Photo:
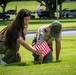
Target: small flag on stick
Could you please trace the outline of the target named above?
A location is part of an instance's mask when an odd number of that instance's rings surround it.
[[[41,4],[37,6],[36,10],[38,10],[42,9],[43,5],[44,4]]]
[[[40,34],[36,44],[35,47],[37,50],[42,50],[42,55],[43,57],[47,55],[45,54],[48,54],[51,50],[47,43],[44,39],[42,35]]]

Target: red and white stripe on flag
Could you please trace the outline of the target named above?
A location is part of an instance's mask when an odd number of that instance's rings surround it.
[[[48,54],[51,50],[46,41],[45,41],[41,43],[38,41],[35,46],[36,49],[38,50],[42,50],[42,55],[43,57],[47,55],[45,54]]]
[[[36,10],[38,10],[42,9],[43,5],[41,4],[37,6],[39,7],[36,8]]]

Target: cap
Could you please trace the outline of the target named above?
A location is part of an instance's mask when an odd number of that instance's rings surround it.
[[[56,37],[54,38],[58,38],[60,32],[62,28],[62,26],[60,22],[59,21],[55,21],[51,24],[51,28],[50,32],[51,36]]]

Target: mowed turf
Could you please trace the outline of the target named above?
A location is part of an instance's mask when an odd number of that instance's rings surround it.
[[[21,46],[20,50],[21,56],[22,58],[21,63],[15,63],[7,65],[0,65],[0,75],[10,75],[8,74],[13,75],[75,75],[76,73],[76,36],[70,36],[68,37],[63,37],[61,42],[62,44],[60,56],[60,61],[56,62],[55,59],[55,49],[53,52],[54,60],[52,62],[44,63],[40,64],[39,62],[35,62],[34,64],[33,59],[32,53],[27,50],[23,47]],[[25,41],[28,42],[31,46],[32,39],[30,40],[31,39]]]
[[[21,63],[15,63],[7,65],[0,65],[0,75],[75,75],[76,73],[76,36],[69,36],[65,37],[62,37],[62,41],[61,42],[62,46],[61,47],[60,60],[57,62],[56,63],[55,56],[55,48],[54,48],[53,52],[54,60],[52,62],[44,63],[40,64],[39,62],[33,62],[33,58],[32,53],[27,50],[23,47],[21,45],[20,49],[20,53],[22,58],[21,61]],[[35,2],[37,3],[34,3],[31,7],[30,4],[32,2],[33,4],[33,1],[26,1],[28,2],[10,2],[7,7],[6,10],[13,9],[15,9],[16,4],[18,6],[17,13],[21,8],[25,7],[23,8],[27,8],[32,11],[33,11],[37,8],[35,7],[40,3]],[[30,21],[29,25],[28,30],[37,30],[40,26],[44,25],[49,24],[57,19],[37,19],[35,20],[30,20]],[[60,19],[58,20],[62,23],[62,27],[65,28],[69,28],[67,27],[71,28],[76,27],[76,19]],[[8,21],[0,21],[0,30],[1,30],[6,26],[12,22],[13,21],[6,20]],[[74,2],[74,3],[70,5],[69,2],[67,3],[63,3],[63,8],[67,7],[66,6],[73,9],[76,8],[76,4],[75,4],[76,2]],[[32,40],[33,39],[26,39],[26,42],[30,44],[31,46]],[[53,42],[54,46],[55,47],[55,42]],[[1,12],[1,8],[0,10]]]

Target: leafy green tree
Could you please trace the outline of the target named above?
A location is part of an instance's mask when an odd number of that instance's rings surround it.
[[[20,0],[0,0],[0,6],[2,7],[3,11],[1,12],[5,12],[6,4],[7,6],[8,2],[15,1],[22,1]]]
[[[50,15],[49,16],[50,18],[55,18],[55,12],[56,12],[56,8],[58,8],[56,6],[59,5],[59,9],[60,11],[62,10],[62,2],[64,2],[65,0],[35,0],[37,1],[44,4],[46,8],[45,10],[48,10],[50,12]],[[6,5],[8,4],[8,2],[11,2],[11,1],[23,1],[23,0],[0,0],[0,5],[2,7],[3,11],[2,12],[5,12]],[[61,12],[59,12],[59,15],[61,17]],[[57,5],[56,5],[56,1],[57,1]],[[24,0],[25,2],[26,0]]]
[[[3,11],[1,12],[5,12],[5,8],[9,0],[0,0],[0,6],[2,7]]]
[[[38,2],[43,3],[44,3],[44,4],[46,7],[45,11],[46,10],[48,10],[50,13],[49,17],[51,18],[55,18],[55,14],[57,6],[59,5],[59,10],[61,11],[62,10],[62,2],[66,1],[64,0],[37,0]],[[61,18],[61,12],[60,12],[59,16],[60,15]]]

